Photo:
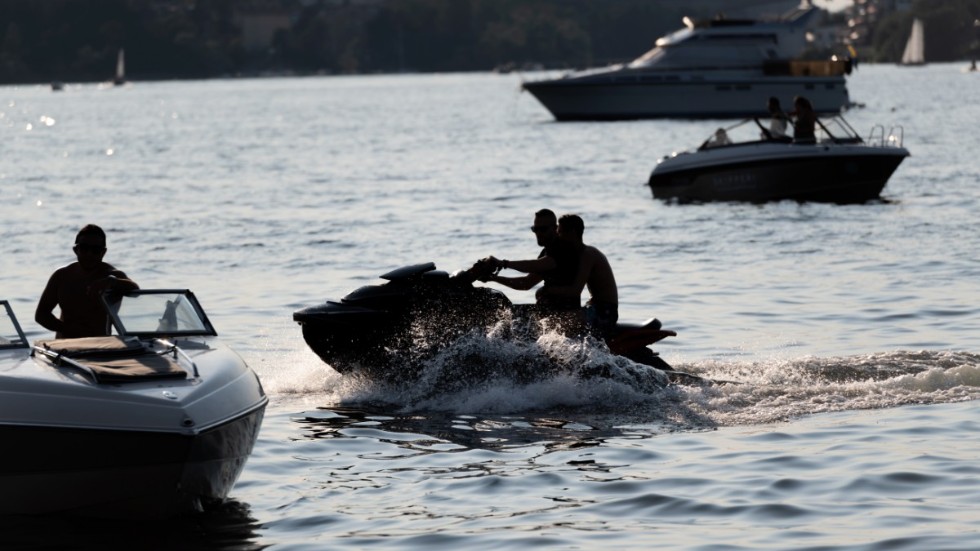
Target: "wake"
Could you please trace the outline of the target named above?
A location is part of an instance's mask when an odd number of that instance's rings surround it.
[[[660,424],[674,431],[783,422],[819,413],[965,401],[980,398],[980,355],[964,352],[936,351],[901,351],[842,357],[806,357],[755,361],[707,360],[678,364],[674,368],[724,384],[671,384],[664,372],[610,353],[604,344],[588,339],[572,339],[548,332],[533,340],[503,339],[472,332],[426,361],[420,374],[413,381],[378,381],[355,375],[341,376],[306,350],[288,355],[277,368],[259,371],[273,400],[300,401],[320,407],[365,407],[401,415],[419,412],[504,415],[548,412],[565,414],[616,415],[627,423]]]

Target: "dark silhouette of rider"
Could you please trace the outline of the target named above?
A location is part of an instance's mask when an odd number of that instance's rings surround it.
[[[106,252],[106,235],[100,227],[90,224],[82,228],[77,234],[73,248],[77,261],[56,270],[51,276],[39,300],[35,315],[36,323],[56,333],[56,338],[71,338],[109,335],[109,317],[99,297],[105,290],[129,291],[140,287],[125,274],[102,260]],[[53,314],[54,307],[60,307],[60,318]]]
[[[516,290],[530,290],[539,283],[545,283],[536,293],[536,302],[539,307],[549,310],[570,310],[580,308],[580,295],[573,296],[565,292],[555,293],[553,289],[573,285],[578,272],[581,247],[560,238],[558,234],[558,222],[555,213],[549,209],[542,209],[535,213],[532,229],[539,244],[543,249],[537,258],[526,260],[502,260],[491,256],[483,260],[496,269],[510,269],[525,273],[525,275],[516,277],[507,277],[496,275],[489,276],[486,280],[499,283]]]
[[[550,291],[554,294],[565,294],[578,298],[586,286],[591,296],[585,307],[585,322],[591,333],[598,337],[604,338],[609,336],[615,328],[618,320],[618,289],[613,271],[607,258],[598,248],[583,243],[584,223],[581,217],[575,214],[565,214],[558,219],[558,233],[560,238],[573,244],[581,251],[579,267],[573,284],[566,287],[555,287]]]

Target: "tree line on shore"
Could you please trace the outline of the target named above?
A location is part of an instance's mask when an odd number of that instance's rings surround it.
[[[632,59],[653,46],[654,39],[681,26],[682,16],[709,17],[715,14],[692,12],[680,4],[647,0],[133,0],[0,0],[0,83],[78,82],[107,80],[114,74],[117,51],[125,49],[128,77],[135,80],[201,78],[272,73],[282,74],[479,71],[503,67],[581,68]],[[980,15],[980,0],[917,0],[911,12],[889,14],[875,27],[867,61],[897,61],[914,15],[924,19],[927,30],[926,56],[929,61],[948,61],[972,57],[978,49],[975,21]],[[289,14],[289,28],[276,32],[267,48],[248,50],[242,42],[241,14],[272,13]]]

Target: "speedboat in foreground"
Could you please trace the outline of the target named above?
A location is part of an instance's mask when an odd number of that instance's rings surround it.
[[[301,325],[305,342],[325,362],[342,374],[356,373],[379,380],[411,384],[421,376],[423,362],[474,330],[485,331],[504,318],[534,317],[530,305],[512,305],[508,298],[498,290],[472,284],[493,269],[482,263],[451,275],[429,262],[400,268],[382,275],[386,283],[361,287],[337,302],[331,301],[296,311],[292,318]],[[664,380],[677,382],[704,382],[698,377],[674,370],[647,345],[677,334],[662,328],[659,320],[653,319],[641,325],[619,324],[617,333],[605,342],[612,353],[665,372]],[[547,374],[547,368],[540,366],[521,372],[522,366],[475,366],[463,361],[454,375],[475,380],[488,373],[509,375],[524,381]]]
[[[697,22],[684,17],[686,27],[658,39],[655,48],[629,63],[571,73],[559,78],[523,82],[522,88],[528,91],[560,121],[662,118],[739,118],[765,115],[767,97],[777,97],[785,105],[791,105],[794,96],[808,97],[817,113],[837,113],[850,104],[844,75],[851,72],[851,59],[807,60],[801,58],[807,46],[807,28],[819,9],[808,8],[793,11],[776,21],[718,19]]]
[[[225,499],[242,470],[255,442],[268,400],[257,377],[237,354],[213,341],[217,334],[193,294],[186,290],[140,290],[104,298],[117,334],[103,337],[39,340],[30,346],[7,301],[0,301],[0,434],[5,447],[0,457],[0,515],[61,513],[114,518],[160,518],[199,510]]]
[[[815,143],[795,143],[791,138],[773,138],[760,119],[750,119],[728,128],[747,134],[749,139],[743,141],[736,138],[730,143],[718,144],[709,139],[694,151],[674,153],[659,160],[648,181],[655,198],[684,202],[736,201],[757,203],[784,200],[840,203],[862,203],[878,198],[890,177],[909,152],[903,145],[902,127],[893,127],[886,136],[883,125],[874,126],[867,140],[862,139],[840,115],[817,121],[817,139]]]

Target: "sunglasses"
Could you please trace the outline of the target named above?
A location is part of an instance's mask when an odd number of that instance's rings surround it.
[[[555,225],[539,225],[541,226],[535,225],[537,226],[531,226],[530,228],[532,232],[537,233],[551,229],[555,227]]]
[[[81,243],[76,243],[72,249],[76,252],[92,253],[95,254],[103,252],[107,249],[103,246],[94,245]]]

